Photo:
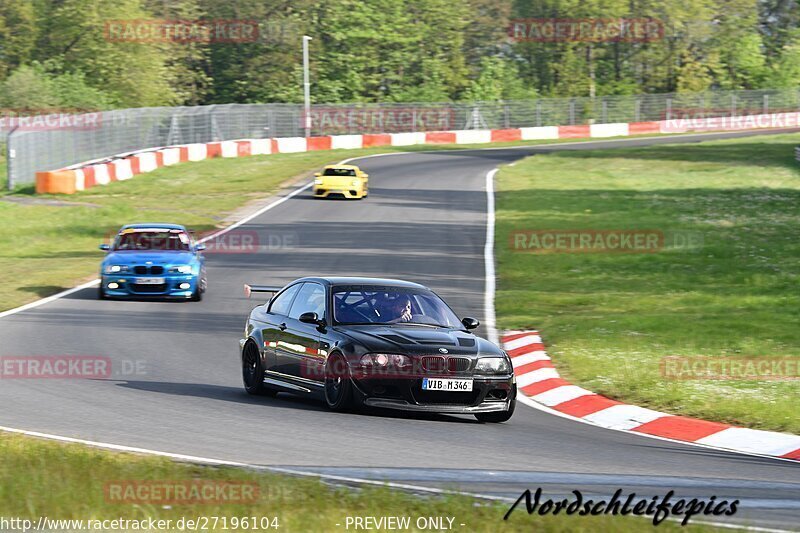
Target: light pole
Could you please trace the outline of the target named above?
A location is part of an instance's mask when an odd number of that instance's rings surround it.
[[[311,37],[304,35],[303,38],[303,56],[304,98],[304,124],[305,136],[307,139],[310,135],[311,126],[310,105],[310,91],[309,68],[308,42],[313,39]]]

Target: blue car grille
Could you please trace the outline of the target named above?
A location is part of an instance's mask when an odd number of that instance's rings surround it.
[[[144,266],[136,266],[132,269],[136,275],[149,275],[147,274],[156,275],[160,275],[164,273],[164,266],[150,266],[152,267]]]

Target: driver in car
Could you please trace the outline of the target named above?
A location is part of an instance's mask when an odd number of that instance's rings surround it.
[[[387,320],[387,323],[410,322],[412,319],[412,307],[410,298],[405,295],[401,295],[392,302],[390,308],[390,314],[386,317],[394,317]]]

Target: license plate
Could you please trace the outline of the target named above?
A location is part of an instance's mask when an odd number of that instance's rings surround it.
[[[452,391],[471,392],[473,388],[473,382],[469,379],[447,379],[423,378],[422,390]]]
[[[136,284],[145,285],[157,285],[165,283],[165,278],[138,278],[135,282]]]

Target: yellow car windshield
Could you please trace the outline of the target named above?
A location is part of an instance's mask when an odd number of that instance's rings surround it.
[[[323,176],[348,177],[355,177],[356,173],[354,169],[330,168],[324,170]]]

